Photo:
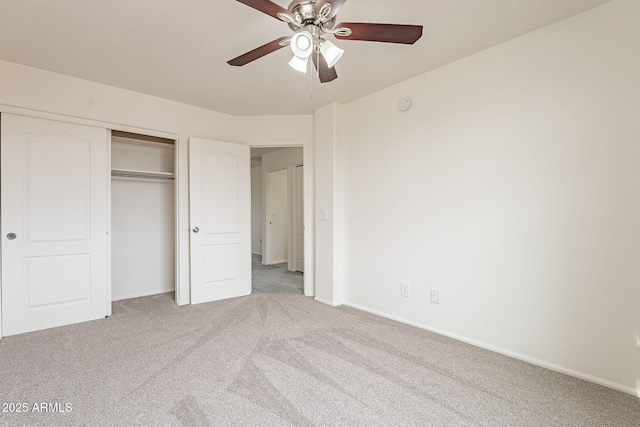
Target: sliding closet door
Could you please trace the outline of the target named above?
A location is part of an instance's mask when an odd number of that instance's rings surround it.
[[[108,304],[107,259],[107,196],[108,176],[107,153],[107,130],[103,129],[48,120],[2,114],[1,156],[2,302],[2,336],[10,335],[101,318],[107,314]]]
[[[249,146],[191,138],[189,144],[189,148],[191,251],[191,303],[200,303],[251,294],[251,263],[250,180],[250,155]]]

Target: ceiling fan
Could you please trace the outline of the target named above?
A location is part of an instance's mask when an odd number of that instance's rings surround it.
[[[237,1],[287,23],[294,32],[293,36],[281,37],[228,61],[231,66],[242,66],[289,45],[294,55],[288,65],[297,70],[306,73],[310,56],[318,72],[319,78],[322,83],[330,82],[337,78],[335,65],[341,57],[344,51],[325,38],[326,35],[334,35],[337,39],[370,41],[391,43],[414,44],[422,35],[423,27],[419,25],[343,22],[336,25],[336,15],[347,0],[293,0],[288,9],[284,8],[269,0],[237,0]]]

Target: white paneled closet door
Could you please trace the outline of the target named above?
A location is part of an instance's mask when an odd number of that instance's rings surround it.
[[[106,317],[109,311],[107,218],[108,160],[108,131],[105,129],[2,113],[1,156],[2,299],[2,335],[6,336]]]

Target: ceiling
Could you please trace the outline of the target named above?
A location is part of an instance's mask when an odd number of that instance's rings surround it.
[[[331,83],[320,84],[314,76],[295,71],[286,64],[292,55],[287,47],[242,67],[230,67],[226,61],[268,42],[292,32],[286,24],[233,0],[0,0],[0,59],[161,97],[233,115],[285,115],[312,114],[315,109],[331,102],[345,103],[549,24],[611,1],[601,0],[348,0],[339,12],[337,21],[374,22],[424,25],[424,36],[413,46],[331,39],[346,51],[336,68],[339,78]],[[278,4],[287,8],[289,0],[274,0]]]

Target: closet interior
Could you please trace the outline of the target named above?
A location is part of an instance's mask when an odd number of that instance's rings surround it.
[[[175,185],[174,181],[175,145],[173,140],[115,131],[112,131],[111,146],[111,229],[112,301],[171,292],[175,292],[175,265],[176,261],[175,244]]]

